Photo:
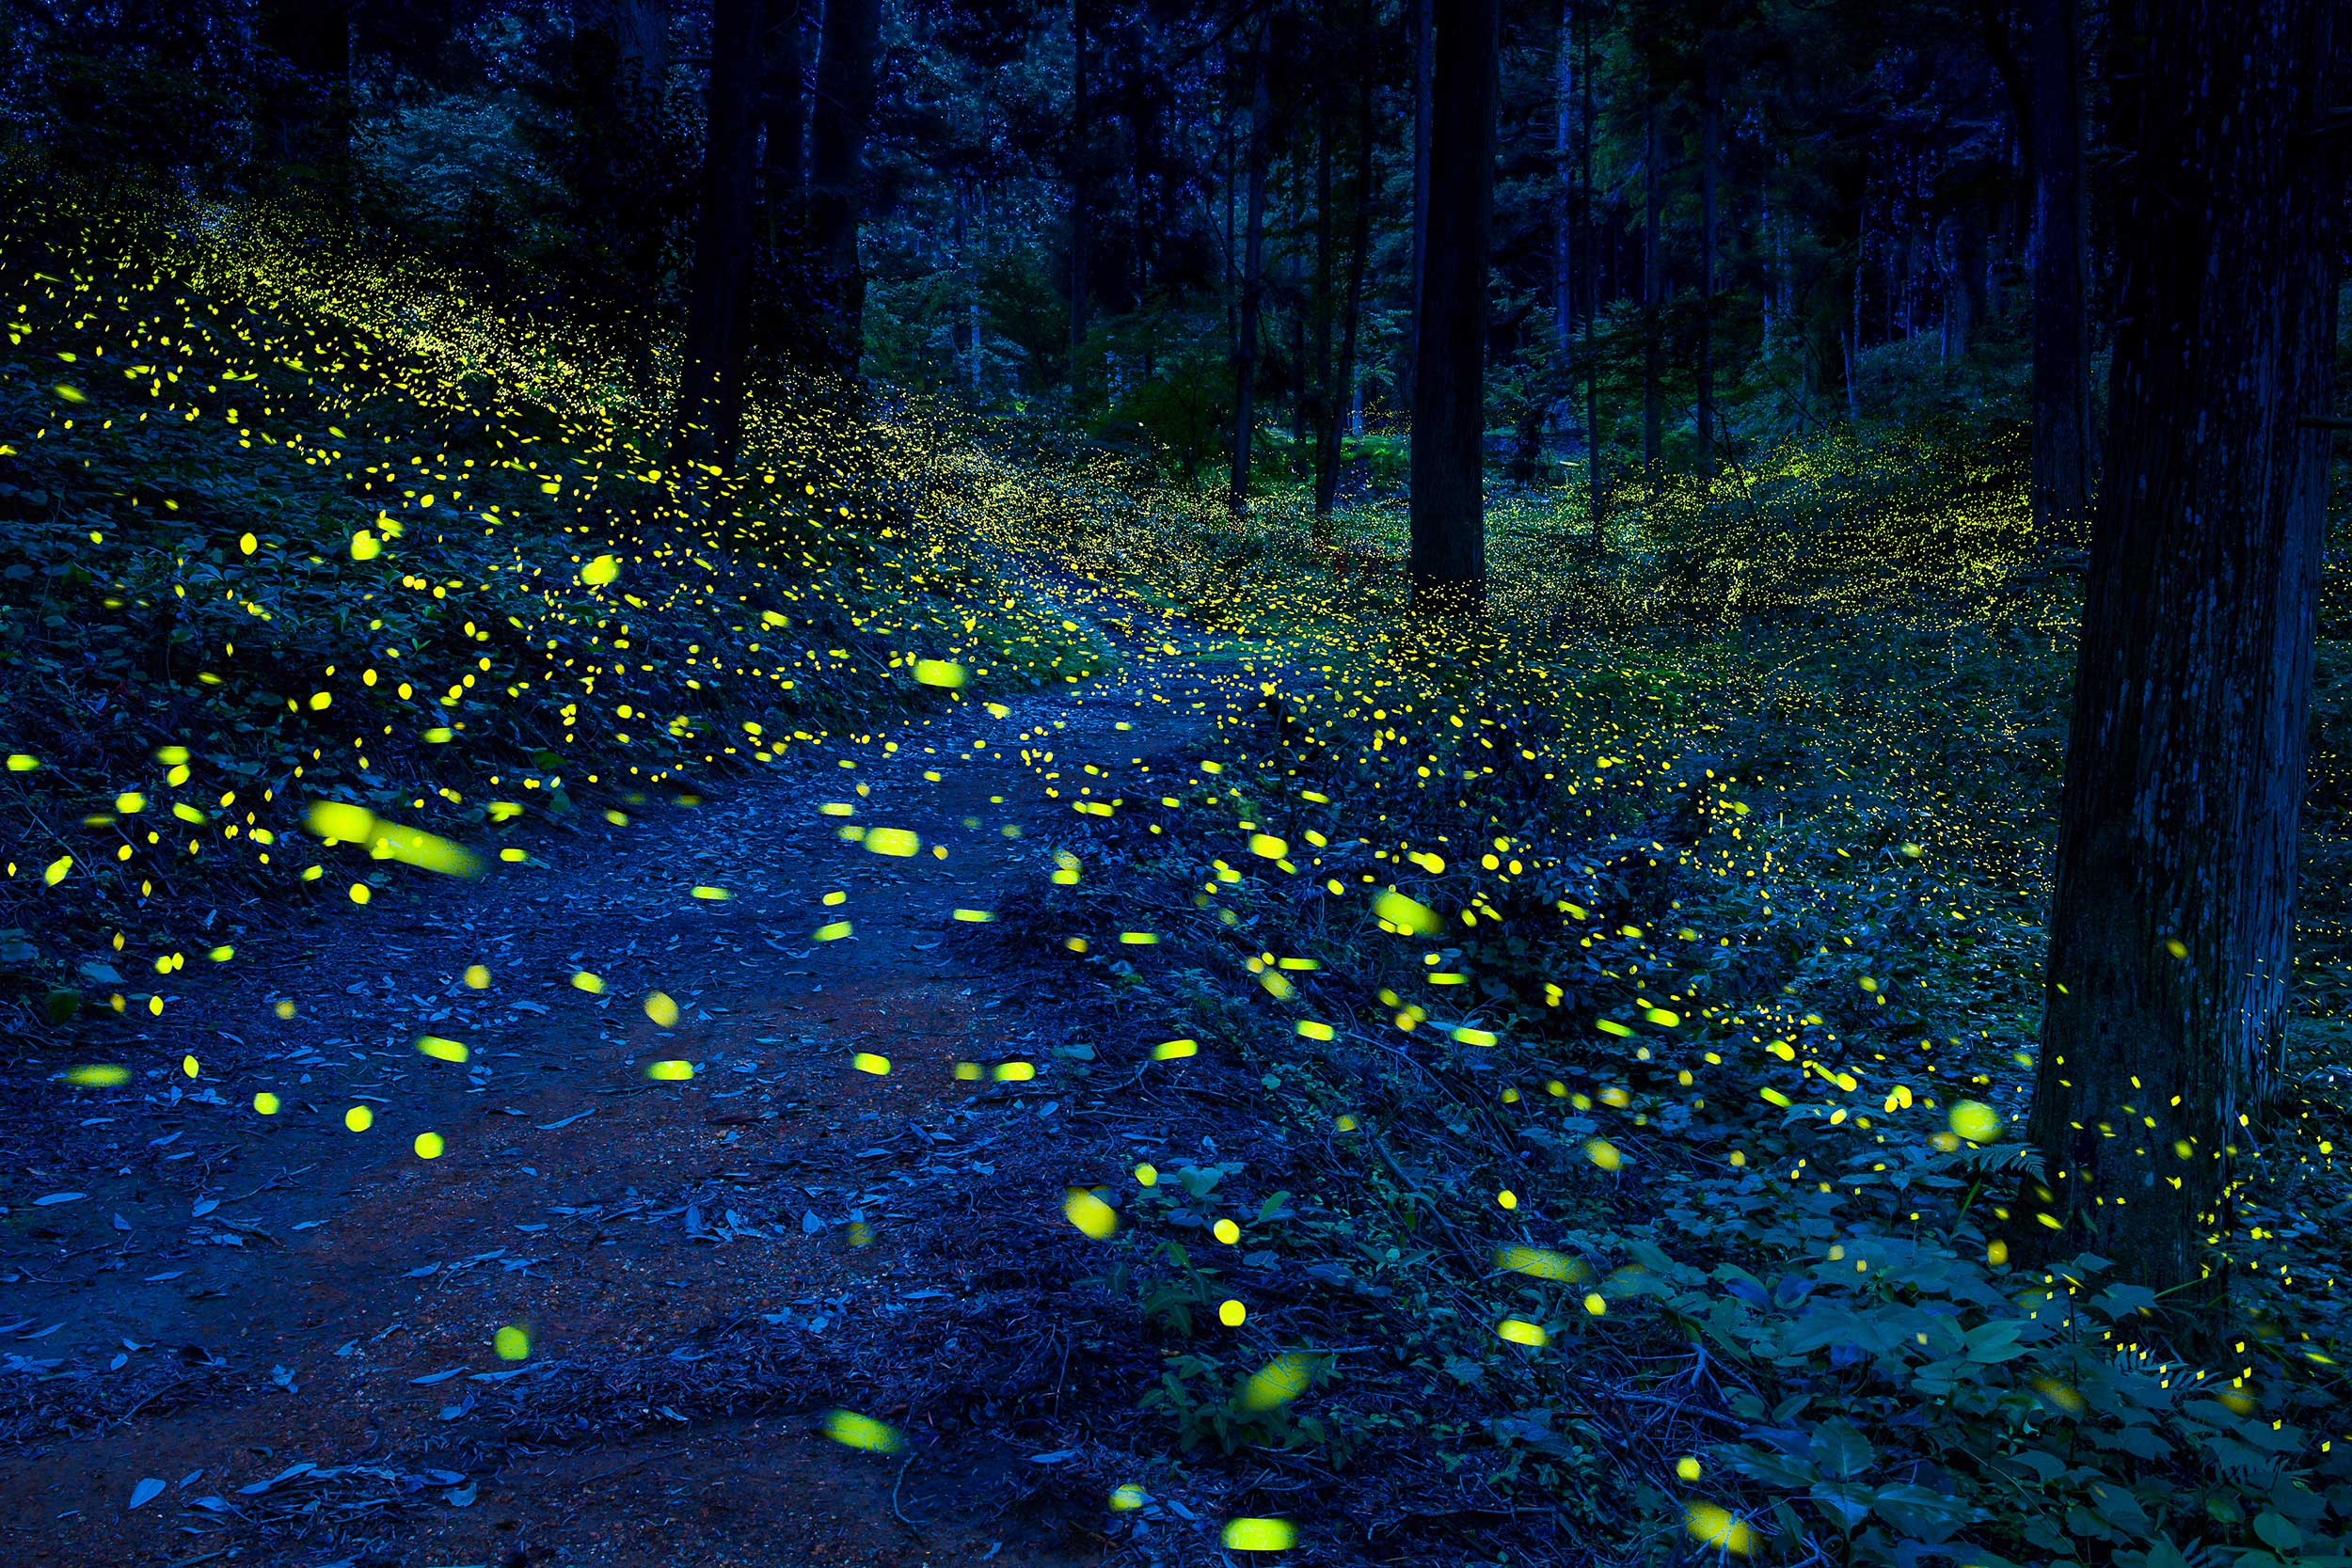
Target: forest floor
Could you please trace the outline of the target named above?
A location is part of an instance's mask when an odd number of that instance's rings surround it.
[[[2020,1190],[2077,590],[2035,546],[2015,449],[1828,436],[1714,486],[1662,485],[1596,542],[1558,492],[1500,492],[1488,508],[1491,614],[1459,626],[1408,612],[1394,497],[1341,518],[1344,552],[1319,547],[1295,492],[1236,517],[1137,468],[1003,449],[954,419],[836,420],[818,403],[763,410],[761,460],[731,475],[664,472],[649,412],[457,292],[252,225],[162,227],[23,189],[0,229],[16,314],[0,364],[0,1561],[81,1565],[835,1564],[1292,1562],[1549,1568],[1714,1561],[2312,1566],[2352,1528],[2344,1019],[2352,1011],[2351,559],[2334,558],[2324,600],[2294,1084],[2234,1203],[2228,1364],[2185,1366],[2156,1298],[2093,1256],[2011,1261],[2002,1196]]]
[[[205,1082],[286,1081],[287,1115],[263,1118],[209,1090],[74,1125],[20,1117],[10,1139],[58,1199],[19,1213],[0,1241],[14,1356],[113,1364],[101,1377],[41,1386],[79,1434],[0,1454],[0,1553],[22,1563],[1052,1563],[1094,1558],[1102,1493],[1071,1485],[1104,1410],[1132,1408],[1126,1350],[1091,1336],[1057,1287],[1089,1259],[1058,1209],[1072,1180],[1113,1179],[1144,1154],[1137,1093],[1070,1081],[1095,1019],[1035,967],[1016,967],[951,916],[1036,872],[1035,833],[1070,815],[1010,753],[1025,740],[1137,762],[1182,744],[1239,698],[1223,673],[1164,658],[1159,668],[916,726],[850,759],[826,755],[691,806],[650,811],[623,833],[544,841],[539,869],[405,891],[354,920],[246,918],[236,966],[194,984],[152,1045],[201,1058]],[[920,834],[925,853],[890,860],[843,839],[817,805],[867,786],[859,815]],[[817,1421],[833,1405],[892,1423],[906,1434],[904,1458],[826,1442]],[[851,937],[812,942],[806,913],[818,889],[841,892]],[[1033,1081],[959,1083],[956,1062],[1035,1058]],[[467,1068],[418,1055],[414,1032],[461,1037],[473,1050]],[[635,1004],[652,988],[675,993],[682,1018],[665,1034]],[[531,1359],[502,1364],[491,1338],[511,1323],[532,1334]],[[354,1134],[340,1113],[389,1095],[398,1109]],[[691,1058],[691,1082],[647,1082],[648,1057]],[[1200,1112],[1160,1104],[1152,1141]],[[412,1136],[442,1132],[447,1155],[418,1161]],[[888,1057],[887,1075],[846,1070],[853,1052]],[[992,1402],[1025,1386],[1041,1393],[1016,1416]],[[600,997],[570,983],[580,970],[604,978]]]

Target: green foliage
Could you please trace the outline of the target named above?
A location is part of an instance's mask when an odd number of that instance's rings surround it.
[[[916,431],[863,430],[827,420],[765,429],[744,471],[683,475],[665,469],[657,414],[633,403],[593,341],[494,315],[422,266],[386,268],[260,210],[121,207],[22,166],[11,171],[1,287],[13,309],[0,370],[0,427],[12,437],[0,499],[0,714],[25,766],[0,775],[10,954],[5,987],[58,1025],[81,1007],[99,933],[191,919],[236,884],[279,898],[343,897],[352,883],[302,824],[310,800],[348,801],[405,825],[491,844],[525,823],[618,814],[888,715],[1094,675],[1108,665],[1096,633],[1003,592],[964,532],[930,531],[973,498],[917,455]],[[169,982],[116,975],[88,995],[160,1008]],[[966,685],[952,691],[918,680],[919,659],[959,663]]]
[[[1171,507],[1085,507],[1084,551],[1183,590],[1259,673],[1264,704],[1220,732],[1174,807],[1138,822],[1087,820],[1086,863],[1118,872],[1053,893],[1041,930],[1100,929],[1139,905],[1160,911],[1162,970],[1111,960],[1123,1007],[1165,1006],[1258,1074],[1275,1123],[1334,1130],[1281,1179],[1300,1192],[1283,1267],[1327,1285],[1378,1365],[1351,1360],[1319,1415],[1411,1400],[1445,1454],[1514,1499],[1571,1486],[1604,1520],[1638,1512],[1682,1540],[1685,1501],[1730,1508],[1765,1561],[2137,1564],[2326,1562],[2352,1522],[2341,1367],[2352,1336],[2326,1279],[2348,1118],[2324,1087],[2341,1029],[2298,1025],[2291,1046],[2312,1088],[2266,1136],[2268,1177],[2245,1192],[2225,1248],[2237,1264],[2222,1346],[2095,1259],[2008,1260],[2010,1200],[2039,1166],[2010,1132],[1979,1147],[1951,1131],[1961,1101],[2022,1126],[2039,1004],[2040,909],[2064,735],[2075,583],[2029,546],[2017,449],[2000,433],[1969,444],[1931,420],[1893,439],[1817,438],[1698,485],[1632,492],[1601,555],[1581,553],[1584,520],[1531,490],[1492,516],[1496,614],[1471,636],[1400,619],[1393,588],[1339,578],[1300,550],[1293,514],[1176,529]],[[1171,1268],[1143,1291],[1151,1319],[1181,1339],[1149,1402],[1202,1446],[1222,1441],[1220,1383],[1193,1350],[1212,1285]],[[2331,892],[2302,959],[2311,1007],[2341,995],[2346,944]],[[2319,753],[2339,756],[2344,702],[2325,673]],[[1400,932],[1375,896],[1393,886],[1437,922]],[[1538,1276],[1489,1266],[1507,1245],[1549,1249]],[[1189,1204],[1141,1194],[1136,1214],[1175,1227]],[[2314,867],[2341,860],[2338,812],[2313,836]],[[1363,538],[1396,539],[1391,515],[1346,518]],[[1283,839],[1288,864],[1242,847],[1255,832]],[[1544,1343],[1497,1343],[1503,1314]]]

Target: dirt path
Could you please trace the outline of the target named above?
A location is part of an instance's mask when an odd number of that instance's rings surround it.
[[[1072,1480],[1086,1387],[1149,1374],[1059,1307],[1038,1250],[1085,1245],[1058,1217],[1065,1184],[1115,1176],[1138,1136],[1085,1081],[1091,1023],[1049,974],[1011,966],[953,911],[981,911],[1041,872],[1075,784],[1141,794],[1143,769],[1255,690],[1174,659],[1115,681],[1025,699],[998,720],[974,705],[686,806],[649,801],[627,828],[548,837],[543,867],[502,866],[481,884],[437,881],[279,927],[236,934],[237,961],[199,975],[122,1058],[135,1065],[201,1064],[87,1097],[0,1180],[0,1344],[14,1388],[0,1433],[0,1556],[40,1563],[1054,1563],[1100,1555],[1103,1495]],[[814,1430],[834,1405],[903,1427],[905,1455],[855,1451]],[[895,858],[843,839],[821,802],[854,802],[856,824],[916,833],[919,852]],[[1052,800],[1021,748],[1110,769],[1111,784],[1071,768]],[[956,1063],[1030,1062],[1036,1077],[960,1082]],[[420,1034],[464,1042],[464,1065],[420,1055]],[[527,1360],[502,1360],[493,1336],[512,1324],[532,1338]],[[676,1026],[659,1029],[642,1005],[657,990],[677,1003]],[[691,1082],[649,1082],[646,1066],[691,1060]],[[886,1076],[856,1069],[858,1052],[888,1058]],[[446,1140],[437,1160],[414,1152],[421,1133]]]

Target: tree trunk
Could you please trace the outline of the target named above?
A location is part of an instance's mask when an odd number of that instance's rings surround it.
[[[749,262],[755,166],[753,112],[758,56],[761,0],[715,0],[712,23],[712,55],[707,94],[706,148],[680,387],[674,418],[673,451],[681,458],[730,464],[739,441],[743,363],[742,298]]]
[[[1860,220],[1851,281],[1850,324],[1843,335],[1843,356],[1847,410],[1850,423],[1858,423],[1860,419],[1858,379],[1860,356],[1863,349],[1862,335],[1864,287],[1868,245],[1867,182],[1865,203]]]
[[[761,180],[768,245],[771,255],[801,227],[803,197],[803,136],[805,99],[801,44],[802,0],[767,0],[762,75],[761,116],[764,131]]]
[[[1235,416],[1229,503],[1236,517],[1247,513],[1255,420],[1254,394],[1259,354],[1260,319],[1263,287],[1263,246],[1271,109],[1268,40],[1261,37],[1252,49],[1252,102],[1248,161],[1248,185],[1240,317],[1235,356]]]
[[[1223,300],[1229,357],[1238,354],[1236,309],[1240,269],[1236,250],[1235,193],[1238,181],[1235,139],[1229,94],[1229,103],[1223,107],[1221,130],[1223,179],[1223,257],[1225,278]]]
[[[2045,1154],[2045,1212],[2068,1240],[2113,1258],[2122,1277],[2192,1298],[2218,1296],[2208,1239],[2229,1240],[2231,1171],[2276,1087],[2292,967],[2296,870],[2329,464],[2324,420],[2330,410],[2344,164],[2338,147],[2299,133],[2344,103],[2342,11],[2328,0],[2148,0],[2144,60],[2118,62],[2137,105],[2117,104],[2132,155],[2117,219],[2120,325],[2112,376],[2114,420],[2093,532],[2059,829],[2042,1051],[2029,1135]]]
[[[1411,300],[1406,385],[1417,386],[1420,345],[1423,315],[1422,286],[1426,265],[1434,105],[1435,0],[1408,0],[1413,17],[1414,62],[1413,186]]]
[[[1450,0],[1436,37],[1427,240],[1422,283],[1423,323],[1416,370],[1411,455],[1410,552],[1414,609],[1427,613],[1483,609],[1485,590],[1483,474],[1486,325],[1496,138],[1500,0]]]
[[[1595,130],[1591,21],[1581,17],[1580,181],[1586,299],[1581,347],[1583,368],[1587,464],[1588,515],[1595,550],[1605,547],[1607,487],[1603,470],[1603,442],[1598,418],[1594,333],[1601,301],[1593,194]]]
[[[2031,502],[2036,536],[2046,547],[2077,545],[2090,515],[2092,437],[2089,404],[2089,338],[2085,280],[2086,188],[2083,181],[2078,0],[2034,0],[2032,87],[2035,212],[2034,251]]]
[[[1711,479],[1715,472],[1713,330],[1717,227],[1717,182],[1722,105],[1710,60],[1701,68],[1701,232],[1700,299],[1696,373],[1696,437],[1698,470],[1703,479]]]
[[[846,376],[855,376],[862,352],[865,279],[859,258],[859,230],[863,194],[863,154],[872,115],[875,56],[878,47],[879,0],[826,0],[811,129],[807,206],[811,253],[823,277],[834,318],[829,335],[834,346],[835,371]]]
[[[1087,25],[1085,0],[1072,0],[1073,103],[1069,155],[1070,203],[1069,283],[1069,379],[1074,403],[1077,397],[1082,377],[1081,359],[1087,334],[1090,227],[1088,183],[1091,106],[1086,48]]]
[[[1311,531],[1320,536],[1329,522],[1321,499],[1326,492],[1327,461],[1336,461],[1336,445],[1326,438],[1336,434],[1339,404],[1335,391],[1331,354],[1336,279],[1333,149],[1336,118],[1333,105],[1334,75],[1326,63],[1320,61],[1313,73],[1316,118],[1315,216],[1313,293],[1309,311],[1312,331],[1310,365],[1300,383],[1311,450],[1310,470],[1316,507]],[[1327,30],[1317,30],[1318,53],[1327,53],[1332,44]]]
[[[1551,207],[1552,243],[1551,272],[1554,344],[1557,356],[1565,363],[1569,353],[1573,332],[1570,209],[1571,104],[1575,89],[1571,12],[1568,0],[1557,0],[1555,20],[1557,27],[1554,70],[1553,180]]]
[[[651,334],[644,327],[642,307],[659,294],[666,227],[659,153],[667,71],[667,11],[660,0],[573,0],[571,66],[575,103],[574,135],[582,227],[607,245],[609,274],[599,280],[618,301],[636,307],[628,341],[632,383],[642,396],[655,395]]]
[[[1644,185],[1645,225],[1642,258],[1641,294],[1643,339],[1643,429],[1645,479],[1654,483],[1659,476],[1662,451],[1661,404],[1662,342],[1661,318],[1662,247],[1659,231],[1661,198],[1659,127],[1660,105],[1654,83],[1649,89],[1644,121]]]
[[[1357,372],[1359,326],[1370,241],[1370,216],[1374,199],[1373,165],[1375,133],[1370,66],[1373,57],[1370,0],[1359,0],[1357,33],[1357,139],[1349,243],[1349,261],[1338,362],[1332,387],[1345,393],[1350,434],[1361,436],[1361,396]],[[1315,501],[1315,526],[1319,542],[1329,542],[1342,451],[1337,395],[1331,397],[1332,416],[1324,437]]]

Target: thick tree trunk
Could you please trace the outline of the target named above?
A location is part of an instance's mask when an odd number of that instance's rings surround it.
[[[1234,358],[1235,414],[1229,503],[1236,517],[1247,512],[1255,423],[1255,386],[1259,356],[1260,317],[1263,288],[1263,246],[1271,109],[1267,39],[1261,38],[1252,48],[1252,102],[1248,160],[1248,187],[1240,312]]]
[[[767,0],[761,89],[761,117],[764,137],[761,163],[761,182],[768,244],[771,254],[801,229],[804,189],[803,132],[806,111],[801,42],[802,0]]]
[[[2122,1276],[2191,1299],[2217,1294],[2209,1240],[2229,1238],[2233,1160],[2264,1134],[2259,1120],[2276,1085],[2291,976],[2296,870],[2328,475],[2328,434],[2311,423],[2329,413],[2344,165],[2336,148],[2302,133],[2344,102],[2342,11],[2332,0],[2148,0],[2144,59],[2118,62],[2137,105],[2118,104],[2131,156],[2117,219],[2120,325],[2112,376],[2114,420],[2093,532],[2059,829],[2042,1040],[2029,1135],[2045,1155],[2047,1185],[2028,1192],[2066,1240],[2115,1259]]]
[[[1645,217],[1641,281],[1643,344],[1643,431],[1645,477],[1653,482],[1658,478],[1662,455],[1661,397],[1662,339],[1661,319],[1662,247],[1660,235],[1661,198],[1659,127],[1660,106],[1654,84],[1649,90],[1644,123],[1644,197]]]
[[[675,410],[673,451],[682,458],[731,463],[739,441],[743,363],[742,297],[749,266],[755,166],[753,113],[757,70],[761,0],[715,0],[712,25],[712,57],[707,94],[707,138],[680,388]]]
[[[1437,29],[1427,240],[1422,288],[1423,325],[1416,371],[1411,456],[1410,561],[1414,609],[1432,613],[1483,608],[1485,589],[1483,492],[1484,398],[1488,272],[1496,138],[1500,0],[1450,0]]]
[[[1701,226],[1700,304],[1696,362],[1696,438],[1698,467],[1701,477],[1711,479],[1715,472],[1715,420],[1713,340],[1716,277],[1717,182],[1721,120],[1720,98],[1710,61],[1701,69]]]
[[[2037,537],[2048,547],[2077,545],[2090,515],[2093,440],[2089,402],[2089,338],[2085,277],[2086,189],[2083,179],[2078,0],[2035,0],[2031,73],[2035,195],[2032,404],[2031,503]]]
[[[608,276],[600,281],[627,306],[632,382],[642,396],[653,396],[652,333],[646,307],[658,296],[666,227],[659,157],[667,71],[667,9],[661,0],[573,0],[571,66],[575,100],[576,182],[580,192],[584,230],[606,245]]]
[[[828,335],[834,345],[835,370],[845,376],[855,376],[862,352],[865,279],[858,252],[863,194],[863,155],[873,109],[875,55],[878,48],[879,0],[826,0],[811,127],[807,206],[811,256],[822,274],[834,319]]]

